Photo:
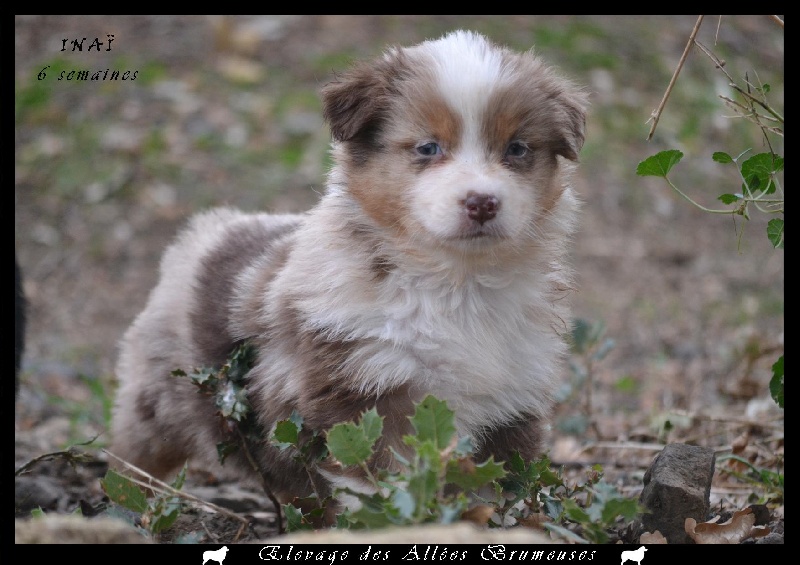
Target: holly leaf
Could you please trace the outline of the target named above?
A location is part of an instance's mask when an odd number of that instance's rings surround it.
[[[135,512],[141,513],[147,510],[148,506],[146,497],[142,489],[125,477],[112,470],[108,470],[104,478],[100,480],[101,487],[108,497],[116,503],[126,508]]]
[[[221,391],[217,393],[216,401],[216,405],[219,409],[223,417],[232,419],[238,422],[243,421],[247,416],[250,410],[250,406],[247,397],[247,390],[229,381],[226,381]]]
[[[291,446],[298,446],[300,428],[295,422],[290,419],[286,419],[277,422],[270,437],[270,440],[272,444],[282,450],[283,450]]]
[[[502,463],[495,462],[493,456],[486,461],[480,464],[475,464],[472,458],[451,459],[448,463],[446,475],[447,482],[455,484],[465,490],[470,491],[474,491],[494,480],[503,478],[506,474]]]
[[[454,412],[448,408],[446,402],[436,399],[433,395],[429,395],[417,405],[414,416],[410,418],[418,439],[422,442],[430,440],[438,450],[443,450],[448,446],[456,432],[454,421]]]
[[[327,445],[330,452],[333,457],[345,466],[351,466],[358,465],[366,461],[372,454],[372,447],[375,441],[368,439],[365,429],[362,426],[349,422],[334,425],[328,432],[327,437]]]

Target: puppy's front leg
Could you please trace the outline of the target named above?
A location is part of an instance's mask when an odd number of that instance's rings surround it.
[[[476,460],[481,463],[493,455],[496,461],[509,461],[516,450],[519,452],[524,461],[530,461],[538,457],[541,453],[543,435],[542,422],[538,417],[532,415],[527,417],[520,418],[509,424],[489,430],[484,437],[482,444],[476,455]]]

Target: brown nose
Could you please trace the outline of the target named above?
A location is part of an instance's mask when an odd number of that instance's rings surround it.
[[[464,202],[465,207],[469,218],[476,221],[482,225],[496,216],[500,206],[499,200],[494,195],[481,194],[470,192]]]

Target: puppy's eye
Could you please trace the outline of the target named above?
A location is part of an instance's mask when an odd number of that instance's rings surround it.
[[[529,150],[526,144],[519,141],[515,141],[510,143],[506,151],[505,157],[518,158],[522,157],[527,154]]]
[[[416,151],[420,156],[430,157],[442,154],[442,150],[440,146],[435,142],[430,142],[423,144],[416,147]]]

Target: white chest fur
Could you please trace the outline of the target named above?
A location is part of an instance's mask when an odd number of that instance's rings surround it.
[[[460,434],[470,434],[487,425],[505,423],[522,415],[546,416],[555,386],[557,366],[565,345],[551,329],[555,316],[545,297],[543,278],[517,276],[502,280],[466,280],[456,287],[432,276],[409,276],[392,272],[375,293],[353,292],[357,288],[350,288],[347,299],[330,303],[310,316],[310,323],[325,332],[338,327],[336,338],[358,342],[348,363],[362,391],[374,393],[407,384],[422,394],[430,393],[446,401],[455,410]]]

